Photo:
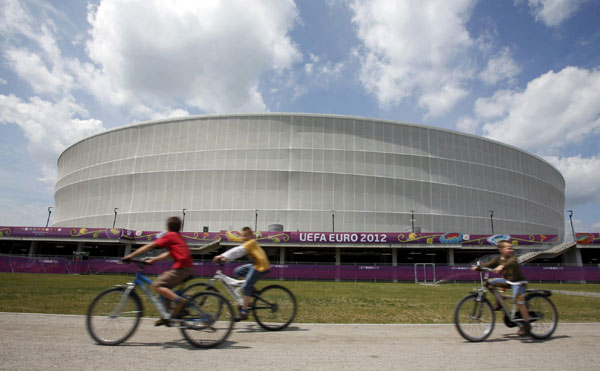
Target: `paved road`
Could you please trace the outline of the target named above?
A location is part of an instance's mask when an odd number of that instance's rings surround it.
[[[84,329],[84,316],[0,313],[0,370],[178,370],[303,370],[390,370],[488,369],[492,363],[501,368],[521,365],[525,369],[566,370],[597,370],[600,363],[600,323],[572,324],[560,323],[554,337],[546,341],[536,341],[520,338],[502,324],[498,324],[490,338],[484,343],[467,343],[458,334],[452,325],[349,325],[293,324],[291,328],[283,332],[263,332],[250,322],[238,324],[227,342],[219,348],[204,350],[191,347],[181,336],[178,330],[161,327],[155,328],[149,319],[143,321],[135,335],[125,344],[113,347],[95,345]]]

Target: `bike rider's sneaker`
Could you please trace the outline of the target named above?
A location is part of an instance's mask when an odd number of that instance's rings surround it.
[[[239,313],[234,317],[234,321],[237,322],[248,319],[248,311],[246,310],[240,309]]]
[[[181,298],[177,304],[173,313],[172,318],[177,318],[182,316],[183,314],[184,316],[185,308],[188,303],[188,299],[182,298]]]
[[[168,319],[160,318],[160,319],[155,321],[154,325],[156,326],[160,326],[168,324],[169,320]]]
[[[526,336],[530,334],[531,326],[529,323],[523,323],[521,327],[517,333],[520,336]]]

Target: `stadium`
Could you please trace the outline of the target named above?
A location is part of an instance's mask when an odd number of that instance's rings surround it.
[[[186,229],[194,232],[206,226],[211,230],[235,229],[257,221],[257,229],[266,230],[270,224],[281,224],[285,230],[316,231],[375,232],[408,231],[414,226],[424,232],[455,231],[471,234],[491,232],[492,222],[496,231],[518,234],[563,234],[565,183],[559,171],[542,159],[510,146],[482,138],[436,128],[346,116],[293,114],[203,116],[153,121],[117,128],[85,139],[66,149],[58,159],[58,178],[55,195],[56,205],[54,225],[100,227],[112,225],[114,208],[118,208],[118,225],[130,229],[160,230],[168,216],[179,215],[186,209]]]
[[[395,265],[416,263],[465,264],[482,255],[494,252],[494,247],[484,242],[487,235],[503,233],[513,236],[513,244],[526,250],[548,248],[561,242],[565,236],[564,225],[565,181],[559,171],[543,159],[512,146],[480,137],[434,127],[359,117],[318,114],[261,113],[257,114],[207,115],[142,122],[106,131],[84,139],[67,148],[59,157],[53,230],[70,230],[70,238],[86,235],[79,230],[106,229],[107,240],[59,240],[66,254],[88,251],[94,256],[120,256],[141,242],[129,237],[152,235],[162,230],[167,216],[178,215],[184,219],[184,232],[200,256],[237,244],[235,231],[248,224],[259,232],[261,244],[267,248],[270,258],[279,263],[306,262],[345,264],[370,263]],[[598,249],[575,249],[570,247],[557,253],[543,255],[543,263],[596,264]],[[28,251],[30,255],[59,253],[51,243],[41,240],[35,250],[25,244],[1,248],[12,253]],[[594,234],[590,234],[593,247],[598,243]]]

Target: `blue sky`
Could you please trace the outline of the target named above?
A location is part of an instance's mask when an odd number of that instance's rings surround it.
[[[546,159],[562,172],[566,180],[566,209],[573,209],[576,230],[600,232],[600,152],[597,145],[600,135],[600,2],[593,0],[455,0],[341,0],[181,1],[119,0],[91,1],[0,0],[0,221],[0,225],[44,225],[53,199],[57,157],[66,147],[83,138],[106,129],[151,119],[194,114],[246,112],[295,112],[345,114],[435,126],[474,134],[509,143]]]

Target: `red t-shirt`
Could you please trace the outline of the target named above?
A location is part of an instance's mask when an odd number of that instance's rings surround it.
[[[163,248],[167,248],[171,256],[175,262],[172,267],[173,269],[193,267],[193,262],[190,251],[186,243],[179,233],[175,232],[168,232],[159,239],[154,242],[158,245]]]

